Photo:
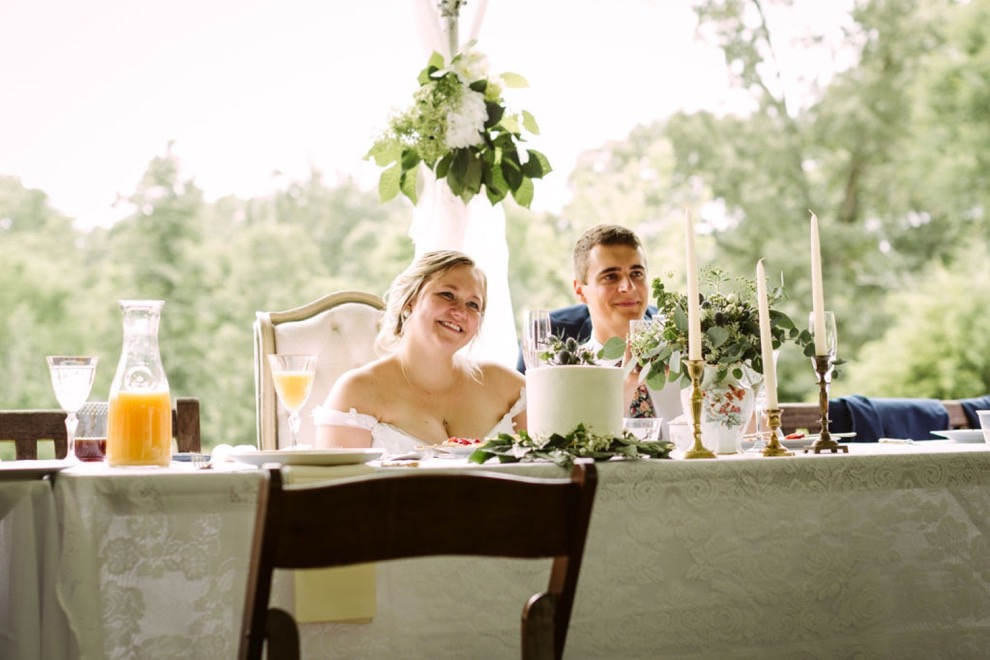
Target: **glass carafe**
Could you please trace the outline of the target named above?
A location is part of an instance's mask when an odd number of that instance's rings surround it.
[[[171,461],[171,403],[169,386],[161,361],[158,342],[158,330],[163,300],[123,300],[119,302],[123,316],[123,348],[109,395],[109,415],[107,433],[106,458],[109,466],[168,466]]]

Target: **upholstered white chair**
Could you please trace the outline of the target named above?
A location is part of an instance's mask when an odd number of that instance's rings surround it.
[[[255,346],[255,378],[258,444],[261,449],[276,449],[288,444],[289,434],[287,416],[276,396],[267,356],[274,353],[291,354],[314,354],[319,357],[312,393],[300,413],[302,423],[297,442],[301,445],[312,445],[315,431],[312,421],[312,409],[323,402],[336,379],[346,371],[375,359],[374,343],[385,302],[376,295],[358,291],[342,291],[333,293],[294,309],[277,312],[257,312],[254,326]]]

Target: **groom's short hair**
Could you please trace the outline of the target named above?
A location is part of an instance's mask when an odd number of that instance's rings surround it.
[[[633,231],[625,227],[613,224],[598,224],[584,231],[575,244],[573,252],[574,279],[583,284],[587,284],[589,253],[597,245],[611,246],[616,245],[624,245],[641,250],[645,254],[640,239]]]

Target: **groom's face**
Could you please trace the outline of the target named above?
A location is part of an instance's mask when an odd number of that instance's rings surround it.
[[[648,302],[648,277],[645,258],[641,249],[625,245],[596,245],[589,252],[588,259],[587,282],[573,281],[574,290],[579,299],[588,305],[597,340],[603,343],[614,336],[623,338],[627,336],[630,320],[643,319]]]

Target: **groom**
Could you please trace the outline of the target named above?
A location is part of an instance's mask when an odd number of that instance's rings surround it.
[[[610,337],[627,338],[630,320],[652,318],[655,308],[649,305],[649,280],[645,254],[641,242],[634,232],[622,226],[611,224],[599,224],[585,231],[576,242],[573,252],[573,291],[582,303],[551,311],[551,332],[555,335],[575,338],[597,352]],[[667,383],[660,391],[638,386],[638,375],[634,370],[625,381],[624,399],[627,409],[624,416],[654,416],[663,418],[664,438],[668,437],[667,426],[672,419],[682,413],[677,383]],[[526,373],[521,353],[517,362],[517,370]]]

